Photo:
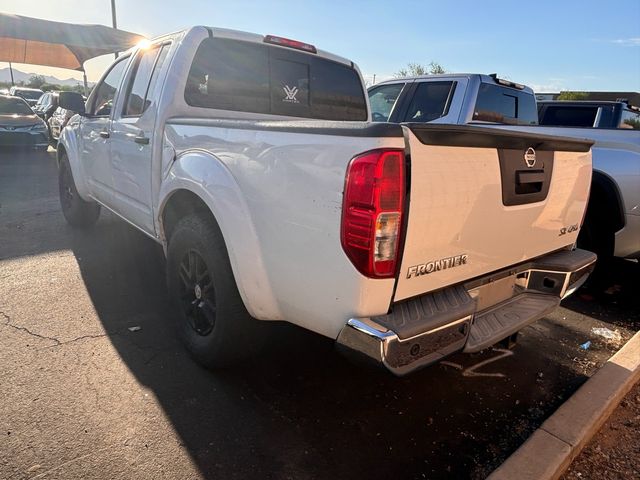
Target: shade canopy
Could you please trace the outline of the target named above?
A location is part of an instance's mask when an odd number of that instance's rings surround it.
[[[63,23],[15,15],[0,13],[0,61],[41,65],[77,70],[83,70],[83,65],[86,60],[102,55],[127,50],[145,38],[137,34],[115,29],[102,25],[88,25]]]

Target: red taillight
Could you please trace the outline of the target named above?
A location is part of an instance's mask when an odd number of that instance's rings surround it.
[[[266,35],[263,40],[264,42],[277,45],[296,49],[305,51],[311,53],[317,53],[316,47],[310,44],[305,43],[298,41],[276,36],[270,35]]]
[[[366,276],[373,278],[386,278],[396,276],[399,245],[403,219],[405,184],[404,168],[405,168],[404,154],[402,150],[381,149],[368,152],[353,158],[348,167],[343,202],[341,238],[343,248],[355,267]]]

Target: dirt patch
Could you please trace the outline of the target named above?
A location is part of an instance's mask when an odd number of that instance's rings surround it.
[[[636,478],[640,478],[640,383],[638,383],[625,398],[593,439],[575,460],[562,478],[566,480],[584,480],[588,479],[609,480],[624,480]]]

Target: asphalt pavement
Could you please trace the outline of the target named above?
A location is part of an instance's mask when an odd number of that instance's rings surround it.
[[[0,479],[222,478],[227,479],[483,478],[496,467],[640,327],[640,300],[633,289],[639,265],[621,262],[609,292],[596,295],[581,291],[548,317],[523,330],[514,350],[491,349],[474,355],[455,354],[444,362],[401,379],[382,371],[352,364],[335,351],[332,341],[289,325],[274,324],[269,349],[260,357],[224,371],[208,371],[196,365],[176,340],[164,280],[162,250],[152,241],[105,210],[94,229],[83,233],[67,226],[59,209],[54,152],[0,151],[0,460]],[[620,341],[609,341],[591,332],[597,326],[620,332]]]

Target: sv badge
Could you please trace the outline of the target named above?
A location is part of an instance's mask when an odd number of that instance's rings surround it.
[[[563,236],[563,235],[577,231],[579,229],[579,225],[578,224],[574,224],[569,226],[561,228],[558,236]]]

